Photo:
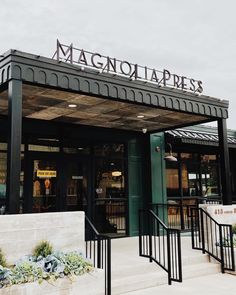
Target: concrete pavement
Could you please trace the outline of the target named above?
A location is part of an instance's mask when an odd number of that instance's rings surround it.
[[[215,274],[203,277],[200,277],[186,280],[182,283],[172,283],[172,285],[163,285],[156,287],[143,290],[136,291],[125,293],[123,294],[132,295],[174,295],[236,295],[236,276],[228,274],[219,274]]]

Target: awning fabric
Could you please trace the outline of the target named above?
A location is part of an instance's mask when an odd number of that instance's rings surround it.
[[[175,130],[170,130],[165,132],[166,134],[171,136],[175,138],[176,139],[180,139],[182,142],[196,144],[200,144],[207,145],[205,144],[213,145],[211,144],[217,145],[218,141],[219,141],[217,131],[217,129],[215,129],[215,133],[211,132],[207,132],[197,130],[177,129]],[[228,135],[227,140],[228,140],[228,144],[232,145],[236,145],[236,137]]]

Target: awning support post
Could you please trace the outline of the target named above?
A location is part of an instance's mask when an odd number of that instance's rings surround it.
[[[227,138],[227,128],[226,119],[218,119],[218,127],[219,145],[220,161],[221,179],[222,193],[222,197],[223,205],[232,205],[232,200],[231,181],[230,183],[231,176],[230,171],[229,156],[229,152]]]
[[[6,201],[7,199],[6,206],[7,204],[6,212],[11,214],[15,214],[19,213],[20,207],[20,183],[21,161],[21,149],[22,127],[22,81],[13,79],[8,83],[8,141],[7,164],[7,178]]]

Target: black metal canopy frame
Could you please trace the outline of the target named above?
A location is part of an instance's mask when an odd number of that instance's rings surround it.
[[[228,153],[226,120],[228,116],[228,101],[218,99],[166,87],[159,87],[150,83],[130,79],[106,73],[102,73],[70,64],[14,50],[10,50],[0,58],[0,111],[2,115],[8,115],[9,123],[7,188],[8,213],[19,213],[20,167],[20,153],[22,133],[22,117],[50,120],[70,118],[73,123],[140,132],[144,130],[151,133],[217,120],[221,159],[222,181],[223,200],[224,204],[232,204],[229,179],[229,158]],[[71,100],[79,105],[81,112],[68,110],[67,105]],[[34,97],[44,97],[44,104]],[[82,119],[83,111],[86,116]],[[93,107],[93,113],[90,112]]]

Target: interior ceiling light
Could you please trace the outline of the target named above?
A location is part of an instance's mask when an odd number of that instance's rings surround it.
[[[122,172],[120,171],[112,171],[112,176],[114,177],[118,177],[122,175]]]
[[[137,118],[144,118],[144,115],[137,115]]]
[[[68,107],[71,108],[76,108],[78,106],[75,104],[68,104]]]

